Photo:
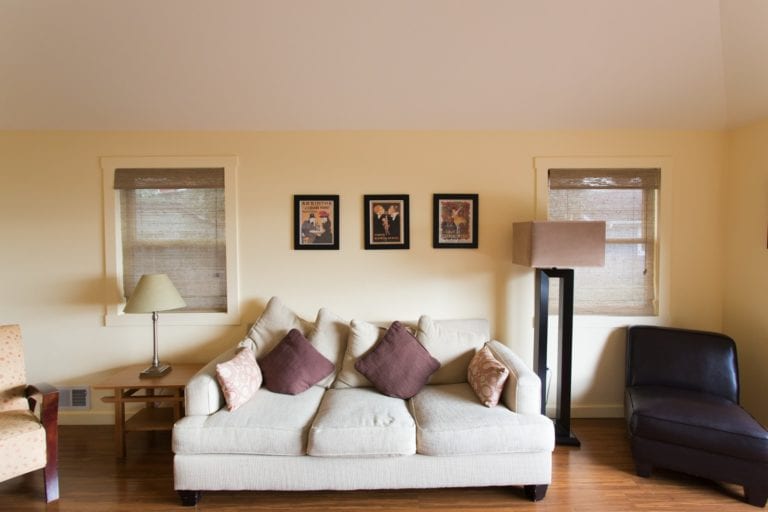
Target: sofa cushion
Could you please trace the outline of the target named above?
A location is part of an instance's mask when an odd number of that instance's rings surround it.
[[[314,385],[333,373],[335,366],[316,350],[297,329],[291,329],[282,341],[259,362],[263,374],[265,387],[274,392],[294,395],[302,392]]]
[[[509,369],[504,365],[496,360],[488,347],[484,345],[475,355],[470,362],[467,374],[468,382],[482,404],[488,407],[493,407],[497,405],[504,389],[504,385],[509,376]]]
[[[416,422],[417,453],[436,456],[492,454],[552,451],[554,447],[554,429],[552,421],[540,414],[527,415],[515,413],[503,406],[488,408],[478,402],[471,387],[466,383],[445,385],[428,385],[410,401],[411,412]]]
[[[659,386],[638,386],[626,388],[626,401],[630,435],[738,458],[768,462],[768,432],[746,411],[734,402],[712,394]]]
[[[229,410],[235,410],[250,399],[262,384],[262,374],[251,349],[243,348],[232,358],[216,365],[216,375]]]
[[[419,319],[418,326],[417,339],[441,364],[440,368],[429,380],[430,384],[449,384],[467,382],[467,369],[473,356],[490,338],[488,321],[482,319],[472,320],[442,320],[436,321],[425,315]]]
[[[432,374],[441,366],[403,325],[395,321],[374,348],[358,360],[355,364],[355,368],[369,379],[379,391],[389,396],[407,399],[413,396],[424,387]]]
[[[354,367],[357,360],[371,349],[383,335],[386,329],[367,322],[353,319],[350,323],[349,335],[341,369],[332,387],[337,389],[361,387],[371,387],[374,385]]]
[[[348,336],[349,336],[349,322],[343,319],[326,308],[321,308],[318,312],[314,328],[307,338],[311,345],[316,348],[318,352],[334,364],[334,371],[317,384],[329,388],[335,379],[337,373],[341,370]]]
[[[271,297],[264,311],[248,332],[247,336],[238,344],[243,347],[248,347],[253,350],[257,359],[264,357],[284,338],[291,329],[296,329],[306,336],[313,330],[315,324],[301,318],[291,310],[277,297]]]
[[[333,389],[326,392],[310,431],[307,451],[309,455],[329,457],[355,457],[411,455],[415,453],[416,445],[415,423],[404,400],[383,395],[370,388],[351,388],[349,389]]]
[[[234,411],[223,409],[209,416],[188,416],[181,419],[173,427],[173,447],[175,453],[186,453],[251,454],[296,456],[305,454],[307,438],[310,426],[325,391],[322,387],[314,386],[299,395],[289,395],[274,393],[264,388],[259,389],[250,400]]]

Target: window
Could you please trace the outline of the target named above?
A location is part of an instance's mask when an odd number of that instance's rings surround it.
[[[211,323],[239,323],[237,285],[234,171],[236,158],[139,158],[131,159],[103,158],[105,201],[105,229],[107,241],[107,271],[114,276],[117,292],[116,305],[108,305],[107,324],[132,323],[132,318],[140,315],[122,315],[122,308],[142,275],[148,273],[167,273],[188,305],[185,309],[163,314],[169,323],[186,324]]]
[[[561,169],[553,168],[548,170],[548,219],[553,220],[606,220],[606,267],[585,267],[576,269],[574,311],[578,314],[635,315],[658,315],[658,276],[657,216],[660,188],[660,169]]]

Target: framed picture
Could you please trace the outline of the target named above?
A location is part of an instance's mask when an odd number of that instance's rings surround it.
[[[409,195],[364,195],[364,204],[365,249],[409,249]]]
[[[339,195],[294,195],[294,250],[339,250]]]
[[[478,194],[435,194],[433,201],[433,248],[478,248]]]

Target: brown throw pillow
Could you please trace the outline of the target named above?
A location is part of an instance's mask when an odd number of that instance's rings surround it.
[[[335,368],[333,364],[315,349],[298,329],[291,329],[279,344],[263,358],[259,362],[266,388],[273,392],[294,395],[305,391],[332,373]]]
[[[398,322],[393,322],[380,341],[366,354],[355,363],[355,368],[369,380],[379,392],[389,396],[407,399],[418,393],[426,384],[430,376],[440,368],[440,363],[434,358],[429,353],[405,327]]]
[[[486,345],[475,354],[470,363],[468,369],[468,382],[481,402],[488,407],[495,407],[498,403],[502,394],[505,383],[509,375],[509,371],[507,367],[494,358],[490,350]]]

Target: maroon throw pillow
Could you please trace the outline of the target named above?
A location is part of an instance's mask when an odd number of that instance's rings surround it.
[[[335,368],[334,364],[317,351],[306,339],[298,329],[291,329],[288,333],[259,363],[263,375],[264,387],[273,392],[294,395],[305,391],[333,372]]]
[[[440,363],[428,353],[413,335],[409,333],[403,325],[398,322],[393,322],[380,341],[366,354],[358,359],[354,367],[372,382],[377,390],[386,395],[406,399],[410,398],[419,392],[426,384],[430,376],[440,368]]]

